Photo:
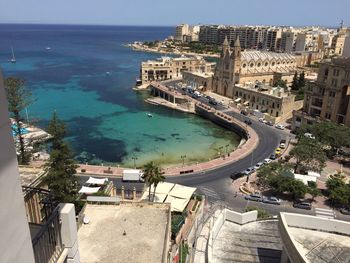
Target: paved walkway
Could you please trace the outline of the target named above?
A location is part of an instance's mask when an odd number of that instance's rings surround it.
[[[257,146],[259,142],[258,136],[254,130],[250,127],[248,127],[248,130],[250,138],[244,144],[240,146],[233,152],[227,157],[214,159],[206,162],[184,166],[172,167],[167,167],[163,168],[166,176],[174,176],[187,171],[191,171],[192,173],[196,173],[214,169],[237,161],[243,158],[251,153]],[[90,174],[108,176],[121,176],[124,169],[128,169],[124,167],[111,167],[80,164],[77,170],[78,174]]]

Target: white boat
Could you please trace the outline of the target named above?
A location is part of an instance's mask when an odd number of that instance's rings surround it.
[[[147,112],[147,116],[150,118],[154,117],[153,116],[152,114],[148,113]]]
[[[108,71],[105,73],[108,75],[110,75],[110,72]]]
[[[12,57],[10,61],[12,62],[10,63],[16,63],[15,55],[14,52],[13,47],[11,47],[12,55]]]
[[[46,50],[51,50],[51,47],[46,47]]]

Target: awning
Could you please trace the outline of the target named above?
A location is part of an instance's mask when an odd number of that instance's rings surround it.
[[[102,187],[89,187],[83,186],[79,191],[79,193],[90,194],[97,193],[100,189]]]
[[[86,181],[86,184],[102,185],[104,185],[106,181],[107,183],[108,179],[109,178],[97,178],[89,177],[88,181]]]
[[[161,203],[163,203],[167,196],[167,194],[162,194],[156,193],[154,197],[154,202]],[[147,189],[143,194],[141,200],[143,200],[148,201],[149,199],[149,188],[147,188]],[[153,201],[153,192],[151,192],[151,201]]]
[[[236,103],[240,102],[241,100],[241,98],[238,98],[234,100]]]
[[[164,202],[165,203],[170,203],[171,205],[171,211],[179,212],[183,212],[187,205],[190,200],[191,199],[182,199],[170,196],[169,194],[168,196]]]
[[[193,193],[195,192],[196,188],[184,186],[182,185],[176,184],[172,190],[168,193],[173,197],[175,197],[185,199],[189,199],[191,198]]]
[[[175,185],[174,183],[162,182],[158,184],[156,189],[156,193],[159,194],[167,194],[172,190]],[[151,189],[152,193],[154,191],[154,187],[152,184]]]

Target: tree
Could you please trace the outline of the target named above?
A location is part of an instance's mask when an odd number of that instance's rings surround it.
[[[329,197],[333,204],[334,203],[338,203],[342,205],[348,205],[350,202],[350,184],[346,184],[344,181],[344,176],[340,174],[338,174],[333,176],[326,181],[326,185],[329,192]]]
[[[305,73],[303,72],[301,72],[299,76],[298,83],[298,89],[300,89],[304,87],[305,87],[306,83],[305,78]]]
[[[322,171],[325,165],[326,160],[326,156],[320,144],[316,141],[312,139],[301,137],[297,145],[290,151],[290,156],[296,159],[296,162],[294,168],[294,172],[306,172],[307,170],[318,171]]]
[[[309,183],[308,181],[308,188],[307,192],[312,196],[312,200],[315,200],[313,199],[321,194],[321,191],[317,188],[317,184],[314,182],[310,181]]]
[[[340,149],[343,147],[350,147],[350,128],[346,126],[326,121],[328,122],[321,122],[306,126],[305,129],[310,131],[320,143],[331,148],[328,152],[331,155],[338,154]]]
[[[275,87],[279,86],[277,87],[286,88],[287,88],[286,81],[281,80],[283,79],[278,79],[280,80],[275,81],[273,86]]]
[[[73,160],[73,156],[68,143],[63,140],[64,134],[66,134],[65,128],[63,122],[59,120],[56,113],[54,113],[52,119],[48,125],[48,129],[52,137],[52,144],[49,161],[46,166],[46,176],[44,177],[44,181],[48,186],[56,200],[60,202],[75,202],[77,198],[78,190],[78,183],[77,179],[75,175],[77,166]]]
[[[151,201],[151,186],[154,185],[154,191],[153,202],[157,185],[165,180],[165,177],[163,176],[163,172],[161,167],[157,165],[152,161],[145,164],[144,169],[143,179],[146,181],[149,186],[149,201]]]
[[[298,77],[298,76],[297,72],[295,72],[292,83],[291,88],[291,90],[295,90],[295,91],[299,90],[300,86],[299,88]]]
[[[30,160],[30,153],[26,150],[23,135],[23,119],[21,113],[24,110],[32,103],[31,97],[31,93],[26,89],[24,85],[24,81],[18,78],[10,77],[5,80],[5,88],[7,96],[8,102],[9,111],[11,115],[15,122],[14,128],[14,132],[17,140],[18,138],[19,146],[19,153],[18,160],[19,164],[28,164]]]

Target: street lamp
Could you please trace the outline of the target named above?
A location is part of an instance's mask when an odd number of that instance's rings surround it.
[[[186,156],[187,155],[181,155],[181,157],[180,157],[182,160],[182,167],[184,167],[184,163]]]
[[[132,158],[134,162],[134,168],[136,168],[136,161],[138,158],[134,155]]]
[[[226,152],[226,156],[228,154],[228,150],[229,144],[227,144],[226,146],[225,144]]]
[[[220,157],[224,146],[221,146],[217,149],[219,149],[219,155],[218,153],[219,157]]]

